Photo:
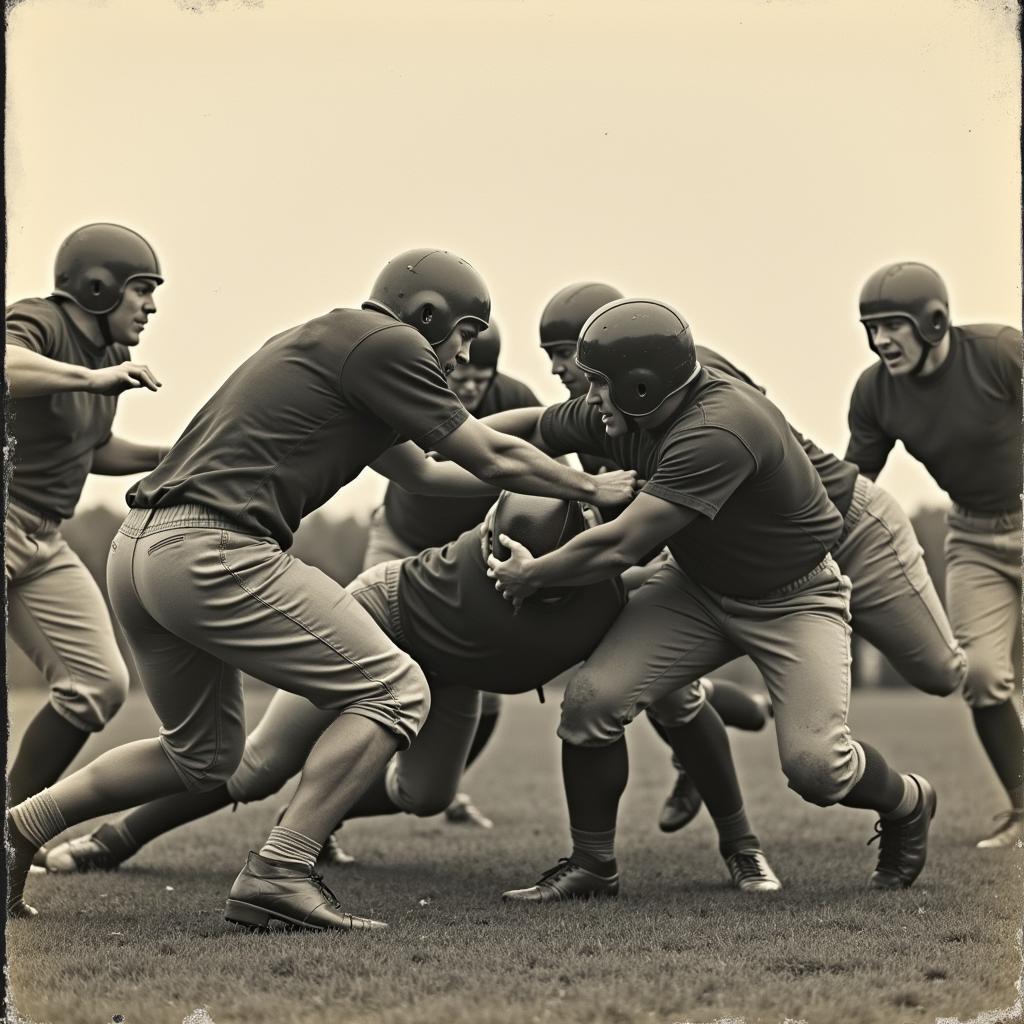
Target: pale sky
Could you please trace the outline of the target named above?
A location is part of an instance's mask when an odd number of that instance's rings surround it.
[[[137,354],[163,379],[163,390],[123,396],[114,432],[136,441],[169,442],[237,364],[272,334],[338,306],[358,306],[386,259],[410,247],[437,246],[465,256],[488,280],[504,340],[502,366],[552,402],[564,396],[536,342],[538,317],[549,295],[573,280],[605,280],[629,295],[662,298],[688,317],[697,340],[713,345],[761,381],[792,422],[819,443],[843,454],[848,393],[871,357],[856,312],[860,285],[877,266],[900,259],[917,259],[938,268],[950,290],[953,321],[1020,324],[1020,61],[1012,3],[950,0],[726,0],[599,2],[576,0],[377,0],[373,3],[279,0],[216,3],[211,0],[24,0],[9,14],[7,85],[7,299],[49,294],[56,248],[70,229],[95,220],[119,221],[145,234],[160,256],[167,282]],[[946,501],[922,469],[899,449],[880,479],[909,509]],[[327,505],[330,512],[367,514],[383,486],[369,471]],[[91,477],[81,503],[121,507],[128,479]]]

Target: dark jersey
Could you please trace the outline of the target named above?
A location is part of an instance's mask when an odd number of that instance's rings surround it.
[[[829,498],[844,518],[849,508],[858,474],[857,466],[821,449],[812,441],[791,426],[796,437],[821,479]],[[696,345],[698,360],[702,366],[730,375],[766,394],[765,389],[727,359],[714,350],[702,345]]]
[[[442,545],[456,538],[464,531],[480,523],[495,500],[493,496],[474,498],[452,498],[418,495],[413,494],[390,482],[385,494],[384,503],[388,525],[401,540],[416,550]],[[537,406],[541,404],[528,386],[513,378],[497,371],[488,390],[474,415],[481,417],[506,410]]]
[[[10,485],[10,499],[52,519],[68,519],[73,514],[93,462],[95,450],[109,441],[118,397],[75,391],[8,400],[9,432],[15,439],[13,457],[14,473]],[[130,348],[121,344],[95,346],[72,322],[56,299],[25,299],[6,309],[6,343],[28,349],[53,360],[94,369],[117,365],[131,358]]]
[[[959,506],[980,514],[995,514],[1019,508],[1022,483],[1022,334],[1014,328],[996,325],[973,325],[951,328],[949,353],[940,367],[931,375],[891,377],[880,361],[863,372],[855,386],[849,411],[850,442],[845,457],[873,478],[881,471],[895,442],[899,440]]]
[[[153,508],[196,502],[214,509],[238,523],[241,530],[257,536],[270,536],[285,550],[302,518],[315,510],[392,445],[410,439],[426,451],[463,424],[468,414],[449,388],[433,350],[417,331],[376,311],[339,309],[271,338],[236,370],[192,420],[160,465],[127,495],[131,507]]]
[[[469,530],[445,547],[429,549],[402,561],[398,592],[401,623],[405,638],[402,645],[436,683],[460,684],[495,693],[520,693],[534,689],[590,655],[621,610],[625,596],[618,578],[571,590],[568,596],[548,604],[533,596],[514,614],[513,606],[496,592],[481,549],[481,527]]]
[[[606,436],[599,411],[577,398],[545,410],[540,431],[546,445],[555,452],[578,451],[608,455],[620,468],[633,469],[646,481],[643,491],[698,512],[697,518],[666,543],[678,563],[699,585],[736,597],[759,597],[808,573],[830,551],[842,529],[842,519],[781,412],[758,390],[718,371],[703,369],[692,385],[692,398],[668,423],[653,431],[634,431],[617,439]]]

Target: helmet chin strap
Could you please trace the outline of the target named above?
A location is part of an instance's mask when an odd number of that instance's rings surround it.
[[[112,346],[114,342],[110,328],[108,314],[96,314],[96,319],[99,325],[101,335],[106,346]]]
[[[926,361],[933,347],[926,343],[918,336],[917,336],[921,346],[921,353],[917,361],[911,371],[911,375],[915,376],[920,375],[924,367]]]

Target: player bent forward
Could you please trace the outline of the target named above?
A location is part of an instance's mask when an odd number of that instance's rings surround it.
[[[110,598],[162,727],[159,737],[112,749],[80,771],[12,808],[7,819],[11,845],[8,915],[34,917],[22,894],[34,850],[71,824],[177,792],[210,790],[230,778],[242,757],[245,735],[240,672],[245,671],[338,714],[311,752],[293,801],[259,853],[252,853],[232,888],[227,917],[243,924],[263,926],[275,921],[317,929],[381,928],[381,923],[343,913],[336,898],[312,869],[326,836],[398,748],[408,746],[426,715],[430,695],[422,672],[338,583],[286,553],[299,522],[369,465],[411,487],[444,493],[478,493],[487,486],[603,502],[624,501],[634,488],[631,476],[597,480],[559,465],[517,439],[500,435],[471,418],[447,386],[443,371],[466,359],[468,347],[490,316],[490,299],[484,282],[467,263],[439,250],[413,250],[387,264],[363,309],[338,309],[272,338],[237,369],[198,413],[158,468],[129,493],[130,512],[112,545],[107,569]],[[437,450],[457,465],[434,465],[417,448]]]
[[[937,806],[934,790],[924,778],[894,772],[877,750],[852,738],[846,720],[850,686],[849,585],[829,553],[842,530],[842,520],[782,414],[758,390],[699,366],[688,326],[671,308],[653,301],[624,300],[605,305],[590,318],[580,336],[577,359],[591,383],[588,395],[539,412],[519,411],[490,419],[551,453],[586,452],[635,469],[647,484],[623,514],[540,559],[509,537],[510,559],[489,559],[497,588],[513,602],[551,585],[582,585],[620,572],[657,546],[666,543],[674,557],[639,589],[608,634],[567,687],[560,728],[573,849],[570,857],[545,874],[534,886],[505,893],[505,899],[539,902],[618,892],[614,840],[617,806],[629,772],[623,728],[649,704],[682,687],[687,695],[676,721],[661,720],[677,754],[686,753],[677,728],[710,713],[696,680],[742,653],[754,660],[772,695],[781,763],[791,788],[812,803],[875,809],[881,817],[881,851],[870,885],[879,889],[909,886],[924,867],[929,824]],[[734,816],[717,820],[722,854],[743,887],[770,891],[779,887],[747,825],[737,785]]]
[[[347,589],[378,626],[422,667],[431,688],[430,710],[422,729],[408,748],[400,751],[346,814],[346,818],[403,812],[424,816],[444,810],[457,790],[480,714],[482,693],[507,694],[530,692],[589,655],[619,614],[625,600],[619,579],[532,595],[517,614],[496,592],[485,571],[493,532],[490,523],[467,530],[451,543],[366,569]],[[316,741],[337,716],[298,696],[280,691],[248,738],[240,764],[228,782],[207,792],[179,794],[155,801],[51,850],[48,860],[58,870],[110,870],[132,856],[142,845],[173,828],[235,802],[252,802],[274,794],[301,768]],[[538,553],[553,550],[586,527],[580,504],[505,492],[493,510],[494,531],[521,534]]]

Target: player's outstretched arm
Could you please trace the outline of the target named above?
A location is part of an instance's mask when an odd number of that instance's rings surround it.
[[[107,442],[95,449],[91,472],[102,475],[126,475],[153,470],[169,450],[160,446],[135,443],[112,435]]]
[[[589,501],[598,505],[624,504],[632,499],[637,489],[636,473],[632,471],[615,471],[596,477],[576,471],[555,461],[533,444],[517,437],[494,430],[481,421],[469,418],[435,446],[439,453],[496,488],[527,494]]]
[[[488,575],[495,579],[498,591],[517,605],[539,589],[551,586],[583,586],[618,575],[687,526],[697,515],[696,511],[642,492],[617,519],[584,532],[557,550],[536,559],[515,538],[499,537],[512,553],[509,559],[503,562],[491,555],[488,559]]]
[[[6,356],[6,370],[11,398],[26,398],[71,391],[83,391],[107,395],[116,395],[133,388],[145,387],[154,392],[162,386],[146,365],[127,362],[115,366],[93,369],[52,359],[9,341]]]

